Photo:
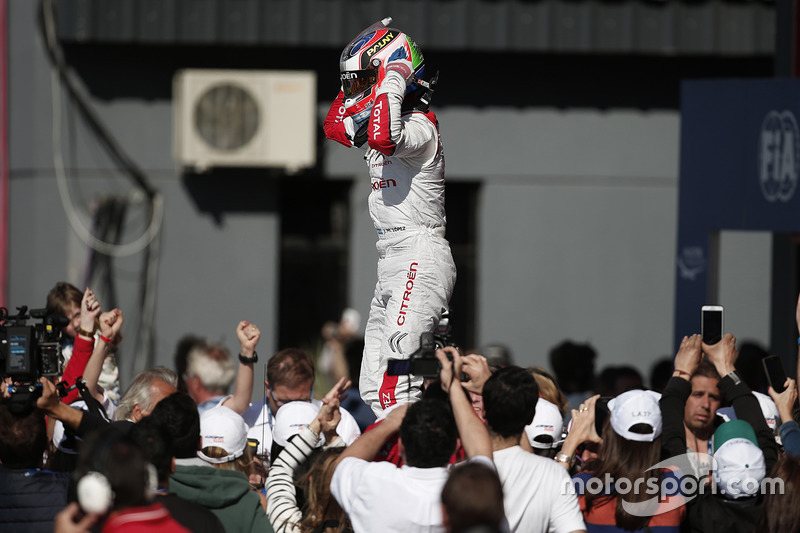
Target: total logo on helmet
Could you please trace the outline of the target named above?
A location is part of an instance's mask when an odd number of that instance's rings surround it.
[[[411,61],[414,72],[419,72],[424,66],[424,58],[416,43],[400,30],[384,26],[386,19],[370,26],[345,47],[340,58],[341,81],[345,108],[357,124],[367,119],[375,98],[375,90],[385,77],[386,66],[394,60],[407,59]]]

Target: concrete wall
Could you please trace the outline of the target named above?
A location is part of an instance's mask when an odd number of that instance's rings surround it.
[[[593,343],[599,353],[598,365],[628,363],[637,367],[646,375],[653,360],[671,351],[676,216],[679,115],[674,112],[642,112],[619,109],[609,111],[537,109],[445,109],[437,111],[447,159],[447,181],[470,180],[480,182],[478,262],[477,345],[499,342],[510,346],[519,364],[547,366],[547,350],[564,339]],[[351,166],[362,162],[345,148],[332,147],[326,155],[330,174],[366,171]],[[370,265],[374,279],[374,237],[362,238],[358,229],[360,248],[354,255],[355,265]],[[367,284],[351,283],[355,307],[365,309],[372,287]],[[366,214],[353,225],[371,230]]]
[[[593,343],[600,355],[599,365],[628,362],[646,374],[655,358],[671,353],[675,255],[679,118],[678,112],[641,112],[628,109],[438,108],[447,159],[447,180],[479,181],[478,294],[477,345],[498,341],[511,347],[518,363],[546,365],[547,349],[566,338]],[[233,328],[240,319],[258,323],[263,333],[259,351],[266,357],[277,347],[279,232],[276,199],[277,181],[271,176],[215,176],[216,183],[183,178],[171,159],[171,101],[117,99],[94,102],[100,117],[164,197],[165,213],[160,248],[155,316],[155,361],[144,361],[132,345],[141,316],[136,313],[143,262],[141,254],[117,260],[119,305],[125,312],[130,341],[123,346],[123,384],[146,363],[171,365],[174,345],[185,332],[199,334],[237,349]],[[10,2],[10,150],[11,180],[10,305],[43,306],[46,292],[59,279],[83,285],[87,249],[69,225],[59,196],[52,154],[52,105],[50,73],[34,27],[34,2]],[[353,179],[349,305],[366,314],[375,281],[375,237],[367,212],[368,177],[359,154],[328,142],[320,155],[326,177]],[[85,221],[91,202],[101,194],[135,195],[133,186],[111,163],[71,110],[65,110],[62,134],[71,195]],[[723,284],[721,294],[740,295],[741,272],[769,272],[762,253],[752,266],[740,247],[763,247],[764,237],[742,243],[734,236],[723,249],[736,258],[737,270]],[[741,296],[736,305],[752,336],[768,339],[762,311],[749,303],[764,296],[764,276],[752,296]],[[148,217],[143,204],[132,204],[125,242],[137,239]],[[319,102],[320,120],[328,103]],[[215,199],[225,205],[216,210]]]
[[[164,218],[161,232],[155,317],[155,360],[148,361],[134,339],[142,317],[137,310],[142,295],[140,281],[144,268],[143,253],[116,259],[118,306],[126,313],[120,363],[123,385],[137,372],[151,363],[172,367],[173,350],[179,338],[188,332],[225,343],[235,354],[238,348],[234,329],[239,320],[249,320],[262,328],[261,353],[267,357],[277,346],[278,221],[275,200],[276,182],[265,176],[261,179],[217,176],[218,182],[197,187],[180,173],[171,158],[172,112],[171,101],[93,101],[93,107],[123,148],[142,169],[164,200]],[[34,30],[34,2],[12,2],[10,8],[11,47],[10,64],[10,275],[9,306],[43,307],[48,289],[61,279],[83,288],[89,250],[70,225],[60,199],[53,156],[51,78],[42,47]],[[89,207],[102,195],[120,195],[132,200],[123,243],[133,242],[144,232],[149,215],[141,193],[110,161],[72,109],[63,106],[62,142],[69,195],[83,225],[90,225]],[[222,206],[219,212],[208,202],[213,194]]]

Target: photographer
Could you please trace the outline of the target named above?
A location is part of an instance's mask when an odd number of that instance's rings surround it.
[[[485,426],[475,414],[465,390],[458,379],[463,369],[462,357],[454,347],[446,347],[435,352],[441,366],[440,377],[441,387],[449,400],[449,405],[441,400],[426,397],[412,404],[401,404],[391,410],[384,420],[347,447],[337,460],[331,484],[331,492],[350,518],[355,532],[388,531],[425,531],[442,527],[441,492],[448,476],[447,465],[456,447],[459,437],[469,460],[483,462],[493,468],[491,442]],[[405,464],[401,469],[388,462],[370,462],[381,448],[397,431],[400,435],[399,446]]]
[[[0,367],[5,373],[3,395],[11,411],[18,414],[28,412],[42,392],[42,385],[38,382],[41,376],[54,381],[61,380],[60,392],[64,402],[69,403],[77,399],[80,393],[77,383],[85,371],[94,347],[94,338],[81,335],[71,364],[62,369],[62,355],[60,343],[63,328],[69,328],[73,325],[62,315],[50,313],[44,309],[28,311],[27,306],[21,306],[16,315],[10,315],[5,307],[0,308],[0,330],[4,339],[0,362]],[[84,294],[82,304],[86,310],[85,316],[76,317],[78,329],[93,322],[100,312],[100,307],[89,288]],[[96,384],[99,368],[91,378],[91,366],[87,375]],[[117,321],[117,314],[107,320],[111,329],[110,322]],[[31,324],[30,319],[41,319],[39,323]],[[53,434],[51,426],[47,435]],[[119,319],[117,328],[123,323]]]

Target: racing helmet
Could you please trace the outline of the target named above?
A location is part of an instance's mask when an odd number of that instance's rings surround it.
[[[344,48],[340,58],[341,85],[344,96],[343,105],[357,124],[367,119],[375,100],[375,91],[385,77],[387,64],[398,59],[406,59],[411,61],[413,73],[412,83],[407,87],[406,96],[418,94],[421,85],[426,88],[430,85],[425,79],[425,62],[421,51],[409,36],[397,29],[388,27],[392,19],[387,17],[364,30]]]

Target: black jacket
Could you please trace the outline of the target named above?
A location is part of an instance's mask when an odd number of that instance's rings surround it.
[[[690,501],[687,508],[688,514],[682,529],[686,531],[711,533],[717,531],[727,533],[752,532],[760,513],[763,495],[737,500],[730,500],[721,495],[706,491]],[[754,429],[758,443],[764,454],[767,475],[771,471],[778,458],[778,448],[772,432],[767,425],[758,401],[745,382],[741,380],[737,383],[729,376],[725,376],[720,381],[718,386],[725,404],[732,406],[737,418],[748,422]],[[685,404],[691,392],[691,383],[673,376],[668,383],[661,397],[662,423],[662,460],[687,453],[686,435],[683,423]]]
[[[67,506],[70,483],[70,474],[36,469],[21,470],[9,469],[0,465],[0,531],[10,531],[32,533],[43,532],[52,533],[55,515]]]

